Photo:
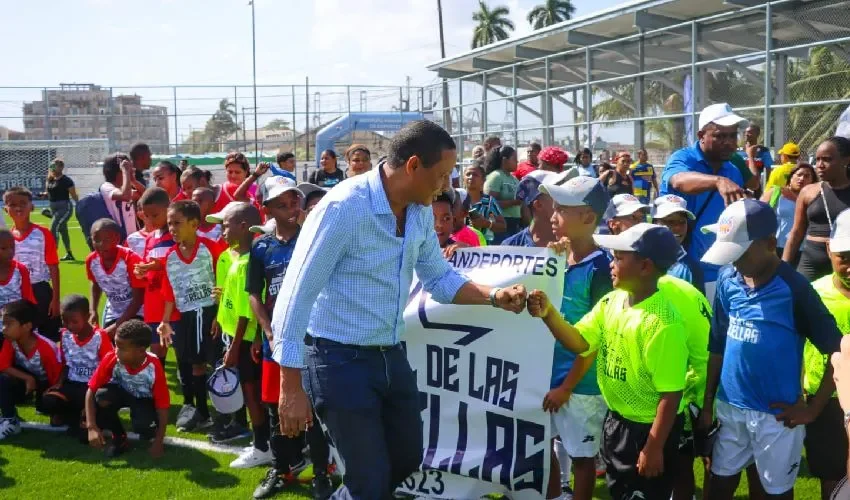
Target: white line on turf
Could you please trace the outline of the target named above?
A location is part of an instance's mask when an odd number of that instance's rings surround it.
[[[166,436],[164,442],[169,445],[193,449],[201,451],[224,453],[238,455],[243,452],[244,447],[217,444],[177,437]],[[53,427],[48,424],[31,422],[22,422],[22,428],[52,432],[65,432],[66,426]],[[128,433],[128,438],[132,440],[139,440],[137,433]]]

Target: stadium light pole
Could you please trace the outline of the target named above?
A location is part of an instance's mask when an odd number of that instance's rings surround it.
[[[254,104],[253,108],[254,120],[254,128],[255,136],[254,140],[255,144],[255,166],[259,161],[258,138],[257,105],[256,69],[256,46],[255,23],[255,12],[254,1],[252,0],[248,2],[251,7],[252,21],[252,51],[253,73],[253,100]]]

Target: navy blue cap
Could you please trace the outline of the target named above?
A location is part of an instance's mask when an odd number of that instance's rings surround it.
[[[633,252],[652,261],[659,270],[665,271],[677,262],[680,251],[680,246],[672,232],[667,227],[659,225],[646,223],[640,223],[616,235],[594,235],[594,241],[601,247],[615,251]]]

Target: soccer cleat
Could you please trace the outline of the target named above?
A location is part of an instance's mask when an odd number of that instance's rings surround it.
[[[243,453],[236,459],[230,463],[230,468],[243,469],[266,465],[272,463],[273,457],[271,450],[263,451],[252,447],[251,449]]]
[[[129,450],[130,444],[125,434],[121,436],[114,436],[106,446],[104,450],[104,453],[107,458],[114,458],[124,453]]]
[[[76,260],[73,255],[69,253],[70,254],[68,254],[61,258],[61,261],[67,262],[74,261]]]
[[[258,499],[263,499],[272,497],[283,490],[286,486],[295,481],[291,473],[287,473],[281,474],[279,470],[274,468],[271,468],[253,493],[253,498]]]
[[[194,406],[188,405],[183,405],[178,414],[176,421],[176,425],[178,432],[187,432],[193,430],[197,424],[197,410]]]
[[[17,418],[5,418],[0,420],[0,441],[14,435],[20,434],[21,430],[20,420]]]
[[[334,492],[334,488],[330,478],[327,474],[317,474],[312,481],[312,498],[315,500],[328,500]]]
[[[204,418],[198,414],[197,422],[194,431],[204,431],[213,428],[215,424],[212,418],[208,416],[208,417]]]

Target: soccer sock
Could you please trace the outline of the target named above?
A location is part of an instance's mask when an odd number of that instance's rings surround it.
[[[270,428],[267,418],[262,424],[253,424],[254,447],[261,451],[266,452],[269,450]]]
[[[245,406],[243,406],[233,414],[233,421],[238,424],[245,428],[248,428],[248,422],[247,411]]]
[[[178,371],[179,379],[184,400],[184,405],[188,405],[195,406],[195,401],[194,386],[193,382],[192,367],[191,363],[182,362],[178,362]]]
[[[307,430],[307,437],[310,447],[310,458],[314,466],[314,474],[322,474],[326,473],[329,462],[329,458],[330,450],[323,431],[318,421],[314,420],[313,425]]]
[[[207,379],[206,375],[193,375],[192,378],[194,389],[194,397],[197,409],[200,415],[205,419],[210,417],[207,401]]]

